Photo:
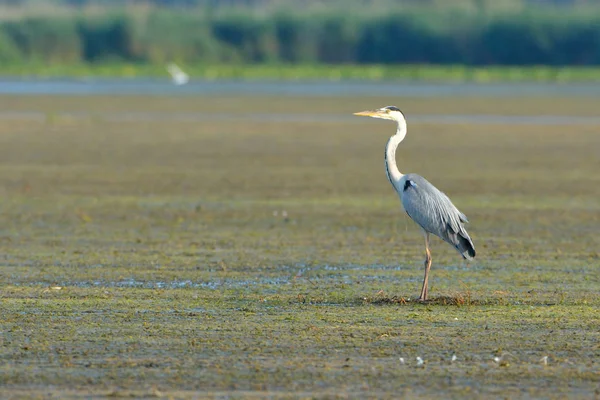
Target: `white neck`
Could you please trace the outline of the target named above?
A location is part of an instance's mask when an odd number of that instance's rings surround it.
[[[388,179],[398,191],[397,185],[403,176],[403,175],[399,170],[396,163],[396,151],[398,146],[402,141],[406,135],[407,129],[406,121],[403,119],[398,121],[397,133],[389,139],[386,146],[385,155],[385,166]]]

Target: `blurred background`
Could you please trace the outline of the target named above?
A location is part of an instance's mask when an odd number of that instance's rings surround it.
[[[600,1],[592,0],[209,0],[1,0],[0,5],[0,74],[19,75],[90,76],[158,76],[166,74],[166,64],[175,62],[196,78],[330,78],[381,79],[390,78],[460,80],[549,80],[596,79],[600,74],[581,67],[597,66],[600,62]],[[510,66],[501,70],[485,67]]]

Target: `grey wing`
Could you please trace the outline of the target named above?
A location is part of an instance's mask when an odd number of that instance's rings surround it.
[[[424,178],[415,174],[408,174],[406,180],[401,197],[404,209],[411,218],[426,231],[436,235],[453,246],[464,258],[469,259],[474,258],[476,253],[471,239],[463,224],[468,222],[467,217],[457,209],[448,197]]]

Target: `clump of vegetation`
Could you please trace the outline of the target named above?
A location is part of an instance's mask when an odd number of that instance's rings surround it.
[[[596,27],[600,25],[600,13],[576,8],[561,9],[520,7],[490,11],[486,8],[411,7],[389,4],[385,7],[343,6],[333,3],[329,7],[304,9],[218,8],[166,9],[156,8],[126,10],[107,8],[104,13],[74,13],[36,16],[27,14],[0,22],[0,61],[3,65],[28,63],[61,64],[108,62],[124,62],[156,65],[171,61],[208,65],[235,64],[310,64],[342,65],[349,64],[374,65],[415,64],[486,66],[493,65],[516,66],[528,65],[569,66],[591,66],[600,64],[597,42]]]

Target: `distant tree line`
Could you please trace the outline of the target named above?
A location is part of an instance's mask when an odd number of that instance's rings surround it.
[[[143,16],[125,13],[92,17],[88,16],[40,17],[0,22],[0,64],[26,62],[57,63],[120,61],[147,63],[163,63],[171,60],[192,63],[342,63],[365,64],[420,63],[478,65],[600,65],[600,14],[589,14],[533,12],[486,15],[475,14],[416,12],[398,12],[390,14],[326,13],[317,14],[277,13],[268,16],[234,11],[224,13],[169,11],[151,11]]]

